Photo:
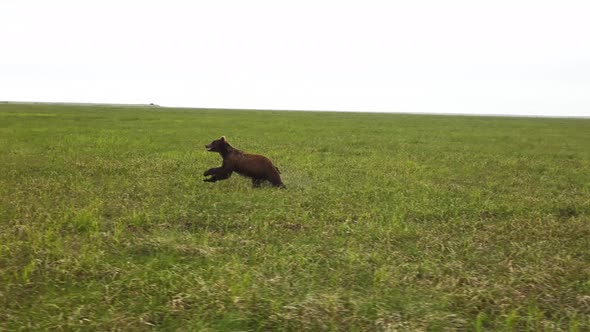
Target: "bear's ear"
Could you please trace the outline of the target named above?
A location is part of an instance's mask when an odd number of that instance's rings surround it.
[[[222,136],[220,140],[222,141],[226,141],[226,140],[225,136]]]

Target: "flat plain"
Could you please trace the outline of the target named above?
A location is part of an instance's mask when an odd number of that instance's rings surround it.
[[[590,120],[313,112],[250,111],[68,105],[0,104],[0,330],[185,330],[250,330],[437,331],[460,330],[491,331],[588,331],[590,327]],[[204,145],[223,135],[238,149],[269,156],[281,170],[287,189],[252,188],[249,180],[236,175],[214,184],[203,182],[202,172],[221,163],[219,155],[205,151]]]

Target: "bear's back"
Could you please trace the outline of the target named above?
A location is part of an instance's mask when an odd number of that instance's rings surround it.
[[[241,153],[233,153],[228,156],[226,161],[234,170],[236,173],[253,178],[265,179],[269,179],[273,177],[277,171],[270,160],[268,158],[261,155]]]

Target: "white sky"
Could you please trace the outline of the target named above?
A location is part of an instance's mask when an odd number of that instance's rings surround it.
[[[0,3],[0,100],[27,101],[130,103],[154,103],[166,106],[402,112],[590,116],[590,1],[555,0],[433,1],[306,1],[215,0],[205,1],[125,1],[5,0]]]

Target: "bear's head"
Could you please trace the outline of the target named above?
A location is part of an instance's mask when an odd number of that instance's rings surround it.
[[[225,136],[220,137],[222,138],[213,141],[209,144],[205,145],[206,149],[211,152],[216,152],[221,153],[226,151],[231,147],[228,142],[225,138]]]

